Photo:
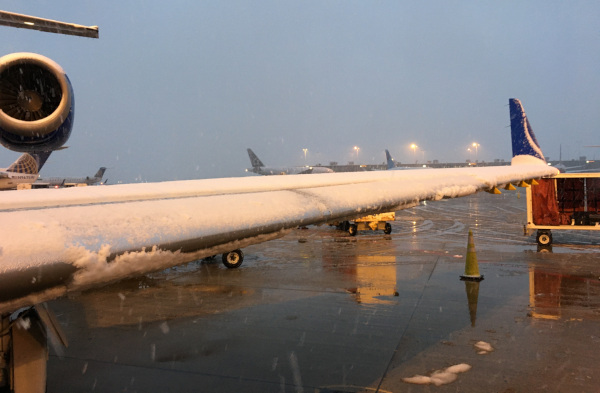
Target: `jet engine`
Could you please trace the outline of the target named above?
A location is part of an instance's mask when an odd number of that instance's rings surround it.
[[[48,151],[59,149],[68,139],[71,132],[74,116],[74,98],[71,84],[62,67],[50,59],[41,55],[32,53],[14,53],[0,58],[0,143],[10,150],[21,152]]]

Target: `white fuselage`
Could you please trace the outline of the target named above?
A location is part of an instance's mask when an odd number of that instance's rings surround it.
[[[0,169],[0,190],[15,189],[20,184],[30,184],[34,182],[38,178],[38,174],[27,174],[23,173],[9,172],[3,169]]]
[[[35,184],[42,184],[50,186],[48,187],[53,187],[70,186],[78,184],[82,184],[93,185],[101,182],[102,178],[94,177],[83,177],[77,178],[73,177],[69,178],[53,177],[48,178],[40,178]]]
[[[318,167],[304,166],[302,167],[254,167],[245,171],[249,172],[253,172],[258,174],[267,176],[272,175],[280,175],[303,174],[330,173],[334,173],[330,168],[322,167]]]

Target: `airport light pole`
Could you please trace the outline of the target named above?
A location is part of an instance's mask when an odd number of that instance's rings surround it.
[[[306,148],[304,148],[302,149],[304,153],[305,163],[306,163],[308,149]]]
[[[354,148],[353,148],[356,152],[356,156],[358,160],[358,155],[360,148],[358,146],[354,146]]]
[[[472,145],[475,149],[476,154],[476,158],[475,162],[477,162],[478,158],[478,147],[481,145],[475,142],[473,142]]]
[[[415,161],[415,163],[417,163],[416,156],[416,149],[419,147],[414,143],[410,145],[411,149],[413,150],[413,154]]]

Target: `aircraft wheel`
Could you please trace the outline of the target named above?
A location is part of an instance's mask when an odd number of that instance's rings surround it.
[[[538,230],[537,232],[536,239],[538,244],[542,246],[547,246],[552,244],[552,235],[550,230]]]
[[[348,232],[350,235],[351,236],[356,236],[358,229],[356,224],[350,224],[348,227]]]
[[[390,223],[386,223],[385,225],[384,232],[386,234],[390,234],[392,232],[392,228]]]
[[[243,253],[240,249],[237,249],[230,252],[222,254],[222,261],[224,265],[228,268],[232,269],[233,268],[238,268],[242,263],[244,258],[244,254]]]
[[[349,221],[343,221],[343,223],[341,225],[341,229],[344,231],[349,231],[350,224]]]

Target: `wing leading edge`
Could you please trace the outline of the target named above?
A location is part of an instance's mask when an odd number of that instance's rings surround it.
[[[521,181],[553,175],[558,172],[537,157],[537,161],[515,162],[511,166],[475,168],[416,170],[327,174],[316,176],[254,177],[108,186],[91,188],[5,192],[0,207],[0,236],[3,240],[0,250],[0,311],[4,312],[54,298],[69,292],[164,268],[282,236],[294,227],[343,220],[374,213],[397,210],[412,206],[420,201],[459,197]]]
[[[29,29],[53,33],[80,36],[91,38],[99,38],[99,31],[98,26],[87,26],[71,23],[62,22],[33,16],[9,12],[0,10],[0,25],[12,27]]]

